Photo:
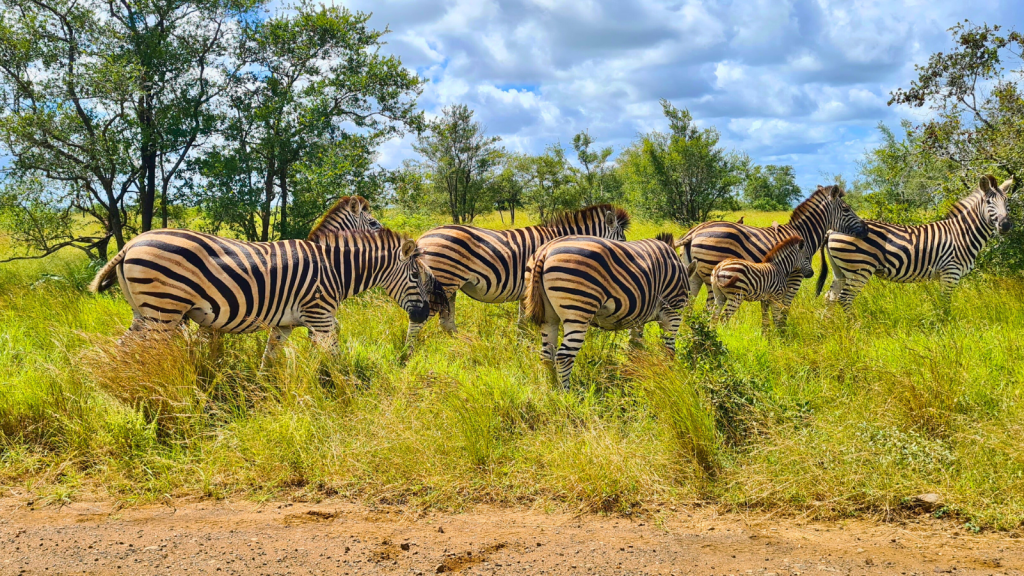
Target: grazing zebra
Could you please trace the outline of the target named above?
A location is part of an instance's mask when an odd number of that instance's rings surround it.
[[[642,328],[648,322],[658,320],[663,330],[663,342],[670,352],[674,352],[676,335],[680,324],[679,310],[688,304],[688,285],[686,271],[674,249],[671,234],[663,234],[654,239],[627,242],[590,237],[571,237],[554,240],[538,250],[532,262],[525,302],[527,316],[542,329],[542,356],[555,362],[560,383],[567,388],[575,358],[584,341],[587,330],[591,324],[606,330]],[[564,329],[562,344],[556,355],[555,348],[560,323]]]
[[[497,231],[462,225],[447,225],[428,231],[417,242],[427,263],[447,296],[447,307],[436,307],[432,312],[439,312],[441,327],[447,331],[455,332],[455,298],[459,290],[476,300],[488,303],[498,303],[521,301],[525,292],[525,278],[527,263],[536,250],[551,239],[573,235],[593,236],[623,241],[631,220],[625,210],[606,204],[558,214],[541,225],[502,231]],[[410,325],[409,334],[413,339],[422,327],[422,322]],[[520,302],[520,317],[524,313]]]
[[[130,332],[168,332],[175,329],[186,317],[217,333],[247,333],[269,328],[271,332],[264,355],[264,365],[296,325],[307,327],[315,344],[332,352],[337,348],[335,312],[341,300],[380,285],[408,314],[411,321],[422,322],[428,317],[433,290],[439,289],[412,239],[384,228],[375,232],[360,230],[318,235],[319,242],[296,240],[263,243],[238,241],[186,230],[163,229],[142,233],[131,241],[98,273],[90,287],[93,292],[105,291],[117,282],[134,312]]]
[[[759,264],[739,259],[725,259],[714,267],[711,277],[711,285],[715,307],[711,323],[716,324],[720,318],[723,324],[728,321],[744,301],[760,301],[762,306],[762,327],[765,332],[769,327],[769,308],[773,308],[775,324],[780,329],[784,322],[784,312],[791,303],[786,297],[792,287],[791,278],[813,275],[809,258],[804,250],[804,240],[795,234],[783,240],[773,247]]]
[[[708,222],[692,228],[676,245],[683,247],[683,259],[690,272],[691,300],[698,295],[702,286],[707,284],[710,304],[710,284],[712,271],[717,264],[728,258],[736,258],[760,263],[771,249],[784,239],[796,235],[804,239],[804,250],[809,259],[813,256],[823,242],[828,231],[833,229],[862,238],[867,232],[866,225],[843,200],[844,192],[839,186],[831,185],[825,187],[819,186],[811,196],[795,208],[788,224],[764,228],[726,222]],[[798,277],[792,279],[786,297],[786,307],[791,303],[801,283]]]
[[[829,270],[824,255],[832,264],[834,279],[827,297],[830,302],[838,301],[846,311],[851,311],[853,300],[873,275],[896,282],[904,283],[937,280],[941,282],[943,299],[947,300],[962,277],[973,269],[978,253],[993,235],[1008,232],[1013,226],[1007,215],[1006,194],[1013,184],[1012,178],[999,186],[994,177],[987,175],[981,178],[978,188],[955,204],[943,220],[920,226],[903,226],[868,220],[868,233],[865,239],[832,232],[822,246],[823,264],[817,284],[817,295],[821,293]]]

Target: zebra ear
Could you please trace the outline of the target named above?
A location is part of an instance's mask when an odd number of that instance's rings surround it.
[[[616,214],[614,210],[609,210],[605,212],[605,223],[608,228],[614,228],[617,222]]]
[[[403,238],[400,250],[402,262],[408,260],[416,254],[417,250],[417,246],[415,241],[409,238]]]
[[[833,200],[838,200],[844,197],[845,193],[841,187],[837,185],[834,185],[830,187],[831,189],[831,196]]]
[[[979,184],[979,188],[987,194],[992,193],[992,189],[991,191],[993,180],[990,180],[991,176],[987,175],[983,175],[980,179]]]
[[[349,211],[358,214],[361,210],[362,207],[357,197],[351,197],[349,201]]]
[[[1011,178],[1002,183],[999,188],[1005,194],[1009,192],[1013,185],[1015,179]]]

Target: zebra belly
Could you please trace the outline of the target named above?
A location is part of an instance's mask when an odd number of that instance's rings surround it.
[[[461,287],[461,291],[471,298],[475,300],[487,303],[501,303],[517,301],[522,299],[525,288],[525,283],[521,281],[513,284],[510,289],[502,291],[493,289],[488,291],[485,284],[477,279],[472,279]]]

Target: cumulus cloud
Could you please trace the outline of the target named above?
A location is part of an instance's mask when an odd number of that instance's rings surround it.
[[[730,0],[335,0],[351,9],[374,13],[371,22],[376,28],[390,27],[387,48],[429,81],[420,102],[430,115],[451,103],[467,103],[492,134],[500,135],[509,148],[536,153],[557,140],[566,145],[577,131],[588,129],[600,145],[624,146],[639,132],[667,127],[657,100],[665,97],[678,106],[689,108],[701,125],[718,127],[726,145],[748,152],[756,161],[794,164],[801,186],[810,189],[821,180],[821,172],[850,174],[864,150],[877,141],[877,122],[895,124],[907,111],[887,107],[889,90],[908,84],[915,64],[949,45],[946,29],[963,18],[1011,25],[1024,16],[1019,0]],[[382,149],[381,163],[391,167],[412,156],[409,139],[389,143]]]

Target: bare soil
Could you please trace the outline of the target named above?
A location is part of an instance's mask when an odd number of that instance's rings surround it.
[[[25,496],[0,497],[0,575],[33,574],[438,574],[779,574],[1024,574],[1024,540],[1013,533],[971,534],[951,522],[924,514],[895,524],[858,520],[826,523],[756,514],[719,514],[707,508],[665,509],[642,518],[547,513],[539,510],[478,507],[460,514],[425,513],[400,507],[374,508],[338,501],[312,503],[170,500],[165,504],[120,509],[111,501],[79,502],[64,506],[44,505]]]

